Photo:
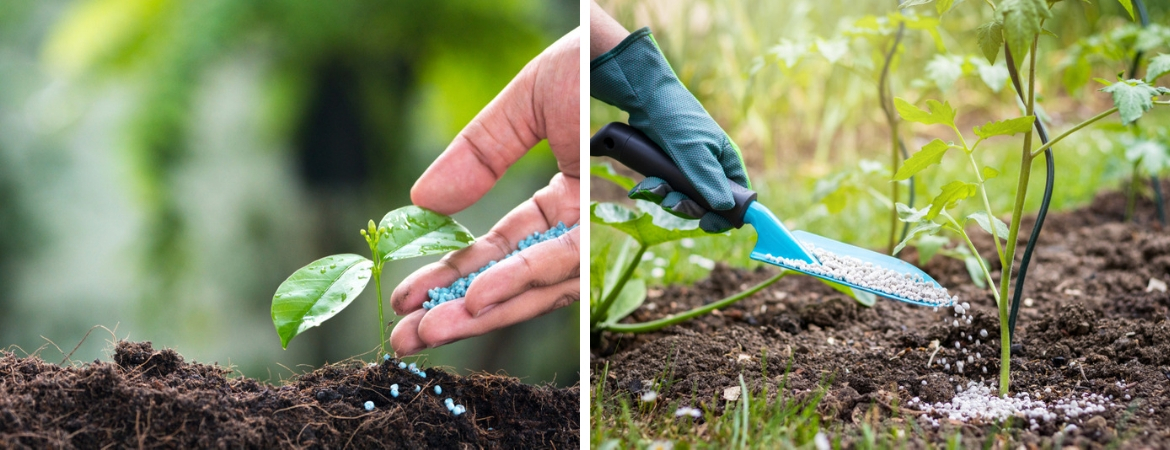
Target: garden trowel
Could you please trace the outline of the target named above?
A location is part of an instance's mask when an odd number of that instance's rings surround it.
[[[675,190],[687,196],[701,206],[727,219],[736,229],[750,223],[757,232],[757,242],[750,256],[754,259],[893,299],[924,306],[949,306],[953,300],[935,280],[915,266],[896,258],[799,230],[792,232],[765,206],[756,201],[757,193],[729,181],[735,202],[734,208],[722,211],[713,210],[667,154],[641,132],[623,123],[614,122],[605,126],[591,138],[591,156],[609,156],[643,175],[661,178]]]

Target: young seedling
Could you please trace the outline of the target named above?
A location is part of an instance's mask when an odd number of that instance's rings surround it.
[[[961,237],[975,256],[979,253],[964,230],[972,220],[991,235],[1002,267],[998,289],[991,290],[1000,314],[1001,335],[1000,396],[1007,395],[1010,384],[1010,359],[1009,292],[1032,161],[1055,144],[1088,125],[1119,112],[1124,125],[1131,123],[1155,106],[1168,103],[1154,100],[1158,96],[1170,95],[1170,89],[1150,85],[1158,78],[1156,69],[1144,80],[1118,80],[1114,82],[1097,79],[1106,86],[1100,90],[1111,95],[1115,106],[1076,125],[1043,145],[1034,146],[1032,128],[1041,126],[1036,122],[1035,81],[1038,42],[1044,21],[1053,17],[1045,0],[1005,0],[994,6],[996,19],[979,29],[980,44],[989,61],[993,61],[1003,47],[1008,69],[1023,105],[1023,117],[993,122],[973,128],[978,139],[970,146],[956,124],[957,111],[946,101],[926,100],[927,109],[922,109],[900,98],[895,98],[895,106],[903,120],[929,125],[943,125],[953,130],[959,143],[933,140],[907,160],[894,176],[895,181],[904,180],[941,161],[951,149],[962,150],[964,162],[970,164],[975,182],[956,180],[944,185],[929,207],[921,210],[898,204],[901,220],[914,225],[896,252],[917,236],[933,234],[946,229]],[[1024,134],[1020,173],[1016,186],[1010,225],[998,220],[989,202],[985,182],[998,175],[998,171],[990,166],[980,166],[974,156],[979,145],[987,138]],[[981,200],[982,210],[958,221],[945,211],[970,198]],[[977,257],[983,277],[990,286],[995,286],[988,267]],[[1027,86],[1022,83],[1021,69],[1027,72]],[[1025,69],[1020,65],[1029,54],[1029,64]]]
[[[377,294],[377,311],[380,349],[386,355],[386,344],[381,281],[383,266],[386,262],[428,255],[442,254],[465,247],[474,241],[472,233],[449,217],[415,206],[407,206],[387,213],[377,225],[371,220],[366,229],[359,230],[370,248],[372,260],[356,254],[341,254],[322,258],[296,271],[278,287],[272,301],[272,319],[284,349],[295,336],[308,329],[319,325],[344,309],[362,292],[372,276]]]

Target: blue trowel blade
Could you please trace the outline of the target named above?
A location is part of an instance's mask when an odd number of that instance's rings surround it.
[[[770,210],[758,202],[753,202],[749,207],[744,220],[756,229],[758,238],[750,257],[755,260],[775,265],[816,277],[828,280],[883,297],[923,306],[950,306],[946,304],[939,305],[911,299],[873,288],[810,272],[767,259],[768,255],[811,263],[820,264],[813,254],[806,249],[804,244],[831,252],[837,255],[853,257],[865,262],[900,273],[915,276],[937,287],[942,287],[934,279],[917,267],[900,259],[803,231],[790,232]]]

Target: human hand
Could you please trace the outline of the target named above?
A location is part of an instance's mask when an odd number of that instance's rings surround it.
[[[739,149],[676,76],[647,28],[636,31],[614,45],[614,36],[625,30],[594,3],[591,18],[591,41],[604,42],[609,49],[591,45],[591,96],[617,107],[629,113],[629,125],[641,131],[662,148],[712,208],[723,211],[735,206],[729,182],[733,182],[750,189],[750,184]],[[700,218],[700,227],[709,232],[721,232],[731,228],[731,223],[724,218],[707,210],[681,193],[674,190],[662,179],[649,177],[630,190],[629,197],[657,202],[670,213],[686,218]]]
[[[530,199],[517,206],[471,246],[452,253],[408,276],[391,294],[391,304],[396,313],[404,316],[391,333],[391,343],[399,357],[515,324],[576,302],[580,297],[579,250],[580,226],[560,237],[533,246],[510,258],[504,259],[529,234],[554,227],[559,222],[569,225],[580,222],[580,47],[579,30],[574,30],[557,41],[526,65],[516,77],[460,133],[411,188],[412,203],[444,214],[454,214],[476,202],[493,187],[507,169],[542,139],[547,139],[561,171]],[[464,298],[443,303],[429,310],[421,309],[429,289],[447,285],[494,260],[499,263],[476,277]]]

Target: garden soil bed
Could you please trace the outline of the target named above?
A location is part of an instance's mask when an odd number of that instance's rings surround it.
[[[1050,214],[1037,247],[1027,282],[1016,337],[1023,349],[1012,359],[1012,391],[1048,401],[1093,393],[1112,398],[1112,405],[1102,412],[1037,424],[1015,421],[1001,434],[996,425],[940,420],[937,429],[911,408],[899,408],[915,396],[926,402],[949,402],[967,382],[997,382],[999,323],[991,292],[974,287],[961,261],[937,256],[923,269],[973,307],[972,323],[953,326],[954,313],[882,299],[868,309],[809,277],[791,276],[730,307],[689,322],[640,336],[605,333],[592,337],[592,384],[608,365],[606,388],[633,401],[657,380],[668,379],[670,384],[660,385],[656,405],[696,406],[719,411],[727,405],[723,390],[737,385],[741,373],[753,392],[767,385],[773,393],[785,377],[785,367],[792,360],[783,396],[804,399],[825,392],[819,408],[831,429],[843,430],[848,444],[862,422],[919,430],[909,435],[909,445],[938,444],[961,429],[966,445],[1007,444],[1004,448],[1063,445],[1097,447],[1119,442],[1122,448],[1170,448],[1170,295],[1164,288],[1147,289],[1153,280],[1170,283],[1170,235],[1155,222],[1153,204],[1139,204],[1137,223],[1121,223],[1125,200],[1120,193],[1101,194],[1089,207],[1070,213]],[[744,289],[776,273],[775,269],[738,270],[720,266],[696,285],[651,290],[648,301],[631,316],[634,321],[653,320],[709,303]],[[939,367],[938,358],[962,358],[982,354],[960,374]],[[991,237],[977,230],[979,249],[989,249]],[[927,368],[936,339],[941,345],[933,367]],[[996,280],[999,266],[993,253],[983,254],[992,261]],[[917,262],[912,248],[902,258]],[[961,340],[967,355],[953,348]],[[1025,219],[1024,230],[1030,230],[1033,219]]]
[[[429,367],[425,379],[397,367],[397,359],[373,367],[357,362],[327,366],[299,376],[281,386],[273,386],[247,378],[227,378],[227,368],[186,362],[173,350],[154,350],[148,342],[136,343],[118,342],[112,362],[96,362],[76,367],[51,364],[34,357],[19,358],[5,351],[0,359],[0,448],[461,448],[577,448],[579,444],[579,389],[528,386],[513,378],[481,374],[462,377]],[[454,417],[442,403],[447,396],[466,407],[466,414]],[[389,386],[396,383],[403,387],[400,397],[391,399]],[[368,413],[362,405],[372,400],[377,408]],[[434,385],[442,385],[443,396],[433,394]],[[416,384],[423,389],[419,395],[412,391]]]

